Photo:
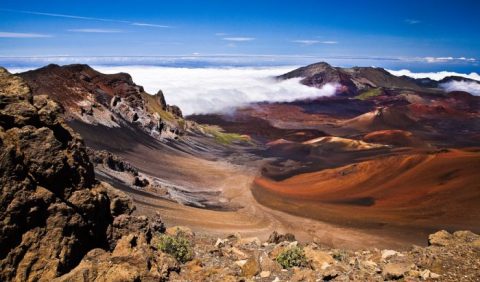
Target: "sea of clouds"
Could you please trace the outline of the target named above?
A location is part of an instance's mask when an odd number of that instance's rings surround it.
[[[168,104],[178,105],[186,115],[204,113],[227,112],[237,107],[256,102],[275,102],[292,101],[302,99],[311,99],[335,94],[337,85],[329,84],[320,89],[306,86],[300,83],[300,79],[276,80],[275,76],[283,74],[296,67],[279,67],[257,68],[250,67],[228,68],[185,68],[142,66],[116,66],[112,67],[96,66],[95,68],[104,73],[128,72],[136,83],[143,86],[147,92],[153,94],[162,89]]]
[[[330,96],[334,94],[338,85],[328,84],[319,89],[302,85],[300,79],[276,80],[275,77],[295,69],[298,66],[262,67],[208,67],[204,68],[152,66],[138,66],[126,65],[122,66],[92,66],[103,73],[112,73],[125,72],[131,74],[136,84],[143,86],[148,93],[154,94],[161,89],[166,97],[167,103],[177,105],[181,108],[185,115],[205,113],[228,112],[235,108],[256,102],[284,102],[302,99],[312,99],[324,96]],[[418,73],[407,70],[387,70],[393,74],[399,76],[405,75],[415,78],[430,78],[437,81],[449,76],[458,76],[473,79],[480,81],[480,75],[476,73],[465,74],[453,72],[430,72]],[[480,83],[461,81],[454,81],[440,85],[447,91],[461,90],[480,96]],[[33,68],[8,68],[13,73],[29,70]]]
[[[419,78],[429,78],[433,80],[439,81],[446,77],[451,76],[455,76],[462,77],[475,80],[480,81],[480,75],[477,73],[464,74],[455,72],[442,71],[438,72],[428,72],[416,73],[409,70],[404,69],[399,71],[391,70],[387,70],[392,74],[398,76],[406,75],[407,76],[418,79]],[[480,96],[480,83],[469,81],[453,81],[449,82],[440,84],[443,89],[448,92],[453,91],[463,91],[471,93],[473,95]]]

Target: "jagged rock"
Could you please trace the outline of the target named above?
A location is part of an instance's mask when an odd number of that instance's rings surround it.
[[[61,116],[62,108],[45,96],[32,97],[24,83],[0,67],[0,243],[0,281],[44,281],[53,279],[75,269],[58,280],[61,281],[113,281],[143,279],[165,279],[170,271],[177,268],[174,259],[155,250],[149,243],[153,233],[165,231],[160,219],[149,220],[145,217],[130,216],[134,209],[130,197],[108,185],[95,179],[93,167],[80,136],[67,126]],[[112,254],[106,252],[110,248],[114,250]]]
[[[131,183],[135,186],[141,187],[145,187],[149,185],[149,181],[146,179],[140,179],[137,175],[134,179],[133,183]]]
[[[444,230],[434,233],[429,235],[428,240],[429,245],[438,246],[448,246],[450,243],[451,238],[452,240],[452,234]]]
[[[135,216],[124,214],[121,215],[116,217],[115,218],[112,225],[108,232],[109,236],[110,248],[112,249],[115,247],[116,241],[125,236],[135,232],[141,232],[145,237],[147,241],[153,245],[159,245],[153,241],[154,235],[165,232],[165,227],[158,215],[154,219],[150,219],[145,216]]]
[[[232,248],[227,248],[225,251],[225,253],[239,260],[243,260],[248,258],[248,254],[247,254],[241,250],[236,247],[230,247]]]
[[[87,152],[89,156],[91,161],[95,164],[100,164],[105,166],[115,171],[122,172],[128,172],[133,175],[138,177],[138,170],[133,166],[129,163],[125,161],[121,158],[115,155],[110,152],[103,150],[95,150],[91,148],[87,148]]]
[[[277,272],[281,270],[283,268],[278,263],[269,257],[266,253],[262,253],[259,257],[259,261],[261,269],[264,271]]]
[[[271,273],[270,271],[261,271],[259,275],[261,278],[266,278],[270,277]]]
[[[171,257],[161,252],[155,251],[148,243],[145,235],[141,233],[125,235],[120,239],[112,253],[108,253],[100,249],[95,249],[89,252],[83,259],[80,264],[69,273],[55,280],[56,281],[165,281],[168,277],[170,272],[179,270],[178,263]]]
[[[17,281],[45,279],[53,278],[66,272],[76,265],[89,250],[99,247],[105,247],[107,243],[106,231],[112,220],[108,196],[94,178],[93,167],[89,161],[82,139],[59,118],[61,108],[43,96],[33,99],[24,83],[1,68],[0,73],[0,127],[0,185],[1,189],[0,206],[0,269],[0,281]]]
[[[171,113],[175,116],[181,118],[183,117],[181,109],[177,106],[173,105],[168,105],[167,107],[167,111]]]
[[[195,233],[189,228],[185,226],[172,226],[174,227],[170,227],[165,230],[165,234],[172,236],[176,236],[181,235],[191,240],[193,240],[195,237]]]
[[[383,260],[385,260],[392,256],[394,256],[398,254],[398,252],[393,250],[382,250],[381,252],[381,256]]]
[[[281,242],[286,241],[291,242],[296,241],[296,239],[294,235],[290,233],[283,234],[279,234],[277,231],[273,231],[270,235],[267,241],[268,243],[272,243],[277,244]]]
[[[420,277],[425,280],[432,279],[437,279],[441,276],[437,274],[430,271],[430,270],[427,269],[422,271],[419,274]]]
[[[390,280],[395,280],[403,278],[404,276],[410,269],[409,265],[405,263],[389,263],[384,266],[382,274],[385,279]]]
[[[110,211],[113,217],[118,216],[124,214],[128,215],[132,213],[135,209],[132,200],[128,195],[121,191],[114,188],[110,185],[106,183],[101,183],[103,184],[99,186],[102,192],[109,196],[110,202]]]
[[[330,255],[327,253],[323,251],[318,250],[311,246],[306,246],[304,249],[305,255],[310,264],[314,270],[324,270],[336,263],[335,259]]]
[[[236,241],[235,245],[238,246],[252,245],[259,246],[261,245],[261,242],[258,237],[248,237],[244,238],[241,238]]]
[[[225,247],[228,241],[228,239],[225,239],[217,238],[217,240],[215,244],[216,249],[217,248],[220,248]]]
[[[296,268],[295,267],[293,276],[292,276],[290,281],[295,282],[313,282],[317,281],[314,271],[310,269],[300,268]]]
[[[364,260],[366,261],[361,261],[360,266],[361,264],[362,269],[363,269],[370,273],[374,273],[379,271],[378,265],[374,261],[368,260]]]
[[[255,256],[247,259],[241,266],[242,275],[248,278],[252,277],[256,275],[261,272],[260,265],[258,260]]]
[[[167,104],[162,90],[159,90],[154,96],[155,99],[158,104],[164,110],[168,109],[167,108]]]

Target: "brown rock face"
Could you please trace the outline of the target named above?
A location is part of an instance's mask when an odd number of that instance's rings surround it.
[[[3,69],[0,69],[0,240],[0,281],[19,280],[35,280],[41,278],[51,278],[67,271],[77,264],[91,248],[107,246],[106,230],[112,219],[109,207],[109,198],[102,189],[102,185],[95,181],[93,167],[88,158],[82,140],[58,116],[61,110],[57,104],[43,96],[32,97],[22,80],[12,76]]]
[[[140,94],[143,90],[143,88],[134,84],[130,75],[125,73],[111,74],[103,74],[86,65],[74,64],[76,65],[60,66],[52,64],[42,68],[20,74],[20,75],[29,85],[34,95],[39,95],[46,94],[55,101],[61,104],[66,108],[75,107],[79,107],[78,103],[82,102],[89,96],[93,96],[98,103],[107,105],[114,96],[127,99],[133,104],[141,106],[142,100]]]
[[[107,259],[103,263],[112,267],[120,267],[127,257],[139,255],[138,260],[131,261],[125,271],[160,277],[165,274],[161,259],[148,244],[153,233],[164,231],[161,221],[150,221],[146,218],[130,216],[134,208],[129,197],[108,185],[95,180],[93,166],[89,159],[83,142],[79,135],[66,125],[61,116],[61,107],[45,96],[32,97],[26,84],[20,79],[11,75],[0,67],[0,242],[0,281],[43,281],[52,279],[68,272],[76,266],[88,252],[94,249],[96,253],[107,253],[99,256],[96,260]],[[126,240],[132,236],[137,237],[140,248],[131,243],[130,253],[111,265],[108,261],[114,259],[104,250],[119,249],[119,241]],[[158,262],[157,267],[149,269],[145,265],[150,261]],[[89,272],[90,277],[94,277],[97,272]],[[136,242],[132,237],[129,242]]]
[[[168,277],[170,272],[179,269],[178,263],[171,257],[160,252],[154,252],[144,234],[139,233],[125,236],[120,239],[112,253],[109,253],[101,249],[95,249],[89,252],[78,266],[69,273],[55,280],[56,281],[77,281],[81,282],[88,281],[165,281]]]

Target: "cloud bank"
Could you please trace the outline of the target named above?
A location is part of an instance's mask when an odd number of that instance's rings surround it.
[[[462,77],[475,80],[480,81],[480,75],[473,72],[469,74],[465,74],[453,72],[443,71],[439,72],[417,73],[412,72],[409,70],[404,69],[396,71],[392,70],[386,70],[394,75],[399,76],[405,75],[416,79],[423,78],[429,78],[433,80],[439,81],[446,77],[451,76],[455,76]],[[440,84],[440,87],[444,89],[446,92],[455,91],[463,91],[471,93],[473,95],[480,96],[480,82],[462,81],[452,81]]]
[[[152,93],[162,90],[168,103],[178,105],[185,114],[227,112],[237,107],[246,105],[250,103],[266,101],[273,102],[290,101],[334,95],[337,86],[329,84],[320,89],[309,87],[301,84],[298,79],[293,79],[281,81],[277,81],[273,77],[294,69],[294,67],[254,68],[179,68],[165,67],[131,66],[108,67],[94,66],[98,70],[105,73],[127,72],[131,74],[136,83],[143,86],[147,92]]]
[[[464,91],[476,96],[480,96],[480,83],[473,82],[469,81],[450,81],[452,82],[444,83],[440,84],[440,85],[444,90],[448,92],[453,91]]]
[[[420,72],[422,73],[410,72],[412,71],[406,69],[398,70],[392,70],[386,69],[387,71],[396,76],[403,76],[403,75],[411,77],[416,79],[421,78],[430,78],[430,79],[438,81],[446,77],[451,76],[456,76],[463,77],[480,81],[480,75],[477,73],[473,72],[469,74],[465,74],[461,73],[445,71],[435,72]]]

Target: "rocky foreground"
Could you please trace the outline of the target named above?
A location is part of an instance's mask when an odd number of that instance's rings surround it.
[[[248,280],[269,281],[320,281],[324,280],[345,281],[377,281],[403,279],[409,281],[431,280],[450,281],[478,281],[480,277],[480,236],[468,231],[459,231],[452,234],[442,231],[429,236],[429,247],[412,247],[410,251],[378,250],[362,250],[356,251],[326,248],[313,242],[299,243],[292,234],[281,235],[274,233],[266,243],[254,238],[242,238],[236,234],[223,239],[194,234],[186,227],[165,228],[159,215],[150,218],[132,215],[135,208],[129,197],[113,187],[95,179],[94,169],[81,137],[68,126],[61,116],[62,108],[46,96],[32,96],[29,88],[20,78],[10,75],[4,68],[0,70],[0,281],[9,281],[244,281]]]

